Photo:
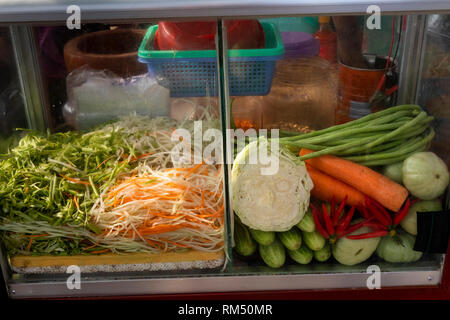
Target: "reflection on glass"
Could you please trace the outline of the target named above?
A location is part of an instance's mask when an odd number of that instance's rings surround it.
[[[450,151],[447,139],[450,132],[450,110],[449,106],[450,102],[450,48],[449,44],[450,36],[449,28],[450,20],[450,15],[431,15],[428,20],[426,39],[424,46],[423,59],[423,67],[421,83],[421,93],[418,97],[419,103],[423,104],[427,111],[435,115],[437,119],[436,127],[437,135],[433,142],[433,148],[439,156],[446,160],[447,166],[450,166]]]
[[[0,29],[0,72],[1,76],[0,83],[0,153],[6,153],[9,147],[15,145],[20,134],[20,133],[14,130],[17,128],[25,128],[27,127],[20,86],[17,76],[17,71],[14,62],[14,58],[12,46],[9,35],[8,28],[4,27]]]

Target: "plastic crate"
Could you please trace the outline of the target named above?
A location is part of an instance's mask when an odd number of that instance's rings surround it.
[[[140,62],[147,64],[149,73],[157,78],[161,85],[169,87],[171,97],[186,97],[217,96],[217,59],[215,50],[177,51],[153,50],[153,40],[158,26],[154,25],[149,28],[141,44],[138,54]],[[256,49],[228,50],[229,64],[228,76],[230,87],[230,95],[234,96],[253,95],[265,95],[269,93],[274,73],[276,61],[282,58],[284,54],[284,48],[280,34],[274,24],[268,23],[262,23],[265,35],[265,49]]]

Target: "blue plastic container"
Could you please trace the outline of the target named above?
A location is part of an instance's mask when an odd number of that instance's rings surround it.
[[[158,26],[150,26],[142,42],[138,53],[139,61],[147,64],[149,73],[156,78],[161,85],[169,88],[171,97],[188,97],[217,96],[217,59],[215,50],[177,51],[153,50],[153,40]],[[284,48],[280,34],[274,25],[269,23],[261,23],[265,33],[265,49],[256,49],[228,50],[229,63],[228,74],[230,86],[230,95],[234,96],[253,95],[265,95],[269,93],[275,69],[276,61],[282,58],[284,54]]]

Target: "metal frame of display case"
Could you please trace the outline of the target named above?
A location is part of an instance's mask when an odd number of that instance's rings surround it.
[[[405,36],[405,41],[401,61],[399,83],[399,89],[398,104],[412,104],[417,103],[416,94],[420,77],[421,61],[421,56],[424,42],[425,44],[426,24],[427,19],[425,15],[419,15],[415,16],[411,16],[407,21],[407,26]]]
[[[323,0],[319,1],[307,0],[194,0],[187,1],[183,0],[170,0],[162,2],[158,0],[132,0],[128,1],[114,0],[80,0],[76,1],[68,0],[0,0],[0,23],[21,23],[42,21],[46,22],[65,21],[68,16],[66,12],[67,7],[74,4],[78,5],[81,9],[83,20],[91,20],[95,21],[108,20],[163,18],[183,18],[253,16],[312,15],[325,14],[365,14],[369,5],[379,5],[382,12],[402,13],[406,11],[410,13],[439,12],[450,11],[448,0],[380,0],[376,1],[364,0]]]
[[[69,290],[65,281],[59,281],[32,283],[23,283],[11,284],[9,288],[10,296],[14,298],[38,298],[74,297],[119,296],[147,295],[156,294],[176,294],[228,292],[266,291],[283,290],[303,290],[365,288],[369,274],[365,273],[344,273],[340,274],[322,274],[260,275],[256,276],[240,275],[216,276],[212,275],[197,277],[173,278],[163,278],[115,280],[102,280],[82,281],[80,290]],[[441,271],[403,271],[382,273],[382,287],[421,286],[438,286],[441,276]]]
[[[368,290],[366,285],[369,274],[364,272],[306,273],[287,274],[271,272],[233,274],[229,269],[216,274],[152,277],[148,274],[128,279],[124,276],[102,278],[86,277],[79,290],[68,290],[65,280],[26,280],[13,280],[4,254],[1,264],[10,298],[95,297],[117,296],[165,298],[176,297],[204,298],[207,292],[209,298],[230,298],[246,292],[253,298],[271,297],[276,291],[278,298],[331,297],[339,292],[341,297],[376,295],[372,292],[384,292],[400,299],[407,295],[412,296],[427,292],[430,296],[449,297],[450,277],[449,250],[442,260],[439,267],[405,271],[400,268],[382,273],[382,290]],[[159,1],[139,0],[125,2],[118,0],[103,1],[79,0],[83,22],[124,20],[196,17],[266,16],[334,14],[366,14],[366,8],[374,1],[345,0],[341,1],[325,0],[320,2],[308,0],[276,1],[210,1],[200,0],[187,2],[182,0]],[[42,87],[35,82],[40,76],[35,47],[24,45],[32,39],[32,28],[25,25],[11,25],[10,29],[22,87],[24,92],[28,119],[32,128],[42,129],[46,126]],[[34,1],[32,6],[25,0],[0,0],[0,24],[60,22],[67,18],[66,8],[74,2],[67,0],[56,1],[46,0]],[[399,85],[399,103],[415,102],[421,49],[424,39],[426,16],[416,14],[407,24],[407,42],[403,51],[401,81]],[[446,0],[421,1],[386,0],[377,2],[383,12],[402,12],[407,7],[407,13],[432,12],[450,12],[450,3]],[[225,89],[221,94],[222,105],[227,105],[227,76],[223,71],[219,79]],[[226,71],[226,58],[222,57],[218,67]],[[223,110],[223,123],[227,123],[228,112]]]

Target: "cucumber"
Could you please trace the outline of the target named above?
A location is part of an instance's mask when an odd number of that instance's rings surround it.
[[[315,224],[311,209],[308,209],[308,210],[302,219],[296,226],[301,230],[305,232],[311,232],[315,231]]]
[[[328,260],[331,256],[331,246],[327,243],[322,249],[315,251],[314,252],[314,257],[317,261],[322,262],[324,262]]]
[[[258,243],[264,245],[270,245],[274,241],[276,236],[275,232],[269,231],[262,231],[249,228],[250,233],[254,240]]]
[[[294,250],[298,249],[301,245],[302,244],[302,240],[301,231],[295,227],[294,227],[289,230],[284,232],[277,233],[278,236],[283,245],[289,250]]]
[[[247,227],[240,223],[236,218],[234,228],[234,233],[235,249],[237,253],[243,256],[250,256],[256,251],[257,247],[257,243],[253,240]]]
[[[326,239],[316,230],[312,232],[303,232],[303,238],[304,242],[309,248],[310,249],[314,251],[318,251],[324,247],[326,243]]]
[[[313,258],[313,251],[310,250],[306,245],[302,245],[301,247],[296,250],[288,250],[288,253],[291,258],[295,261],[300,264],[307,264],[311,262]]]
[[[276,238],[273,243],[267,246],[265,245],[259,245],[259,252],[261,257],[265,263],[267,265],[272,268],[279,268],[284,265],[285,261],[285,249],[282,243]]]

